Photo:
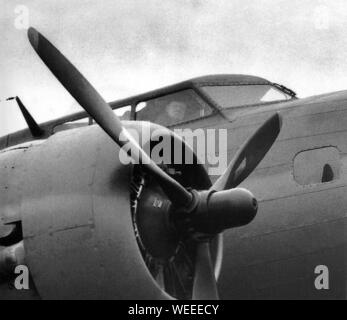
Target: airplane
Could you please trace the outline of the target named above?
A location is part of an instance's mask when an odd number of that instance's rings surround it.
[[[128,98],[107,103],[93,87],[56,47],[34,28],[29,28],[28,33],[30,44],[44,63],[85,111],[41,124],[36,122],[19,97],[8,98],[17,102],[28,125],[27,129],[0,138],[0,299],[181,299],[185,300],[244,299],[346,299],[347,189],[346,157],[347,147],[347,90],[301,99],[290,89],[259,77],[233,74],[204,76]],[[214,164],[199,161],[196,145],[190,145],[174,131],[178,129],[227,130],[227,157],[229,161],[223,174],[209,174]],[[146,130],[184,146],[186,154],[195,160],[191,163],[160,163],[147,154],[161,141],[143,135]],[[26,264],[30,272],[30,289],[18,291],[14,286],[14,268]],[[322,266],[328,271],[328,285],[319,286],[321,280],[319,271]],[[135,162],[123,165],[118,154],[126,146],[127,157]],[[134,132],[143,140],[141,144],[134,138]],[[173,112],[165,114],[170,103]],[[184,108],[184,116],[176,111]]]

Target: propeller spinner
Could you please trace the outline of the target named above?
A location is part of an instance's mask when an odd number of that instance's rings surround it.
[[[281,119],[277,113],[264,123],[258,130],[240,149],[225,172],[209,190],[200,191],[187,189],[165,172],[151,159],[126,130],[119,119],[106,102],[88,81],[84,77],[47,39],[32,27],[28,31],[29,41],[42,60],[61,83],[103,130],[121,147],[125,145],[131,145],[130,149],[139,151],[130,154],[146,173],[152,176],[160,186],[170,201],[173,209],[170,211],[171,219],[176,226],[182,226],[191,232],[198,243],[196,252],[194,281],[192,299],[219,299],[210,250],[210,241],[218,234],[227,229],[248,224],[255,216],[258,208],[256,199],[248,190],[241,188],[236,188],[255,168],[271,147],[280,132],[281,126]]]

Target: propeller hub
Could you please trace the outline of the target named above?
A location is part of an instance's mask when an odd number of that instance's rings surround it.
[[[253,194],[248,190],[241,188],[233,188],[235,189],[225,190],[217,192],[213,190],[205,191],[192,191],[196,204],[194,210],[189,210],[190,212],[181,213],[178,216],[182,218],[184,214],[186,215],[183,221],[187,230],[191,233],[207,235],[215,235],[227,229],[238,227],[246,225],[252,221],[257,213],[258,203]]]
[[[222,231],[226,229],[238,227],[246,225],[254,219],[258,208],[258,202],[251,192],[242,188],[237,188],[233,189],[227,190],[212,193],[208,203],[208,209],[210,213],[210,218],[208,222],[217,230]]]

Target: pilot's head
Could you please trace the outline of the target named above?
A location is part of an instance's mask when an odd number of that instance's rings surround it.
[[[187,107],[185,103],[176,101],[173,101],[169,103],[166,108],[168,115],[172,118],[176,120],[183,120],[185,116],[186,110]]]

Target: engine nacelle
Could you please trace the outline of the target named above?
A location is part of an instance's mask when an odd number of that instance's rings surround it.
[[[157,283],[147,266],[135,235],[130,202],[130,184],[133,166],[121,163],[119,157],[119,147],[97,126],[91,126],[80,129],[65,131],[52,136],[48,140],[33,148],[28,148],[20,161],[24,164],[21,179],[20,211],[16,214],[22,218],[23,238],[26,255],[25,260],[40,297],[44,299],[168,299],[172,298]],[[144,125],[149,126],[149,123],[129,122],[125,127],[137,130],[140,136]],[[220,238],[215,249],[216,271],[220,268],[221,255]],[[205,185],[208,177],[202,165],[195,166],[201,175],[205,176]],[[151,129],[159,129],[157,125],[150,124]],[[159,127],[170,134],[169,130]]]

